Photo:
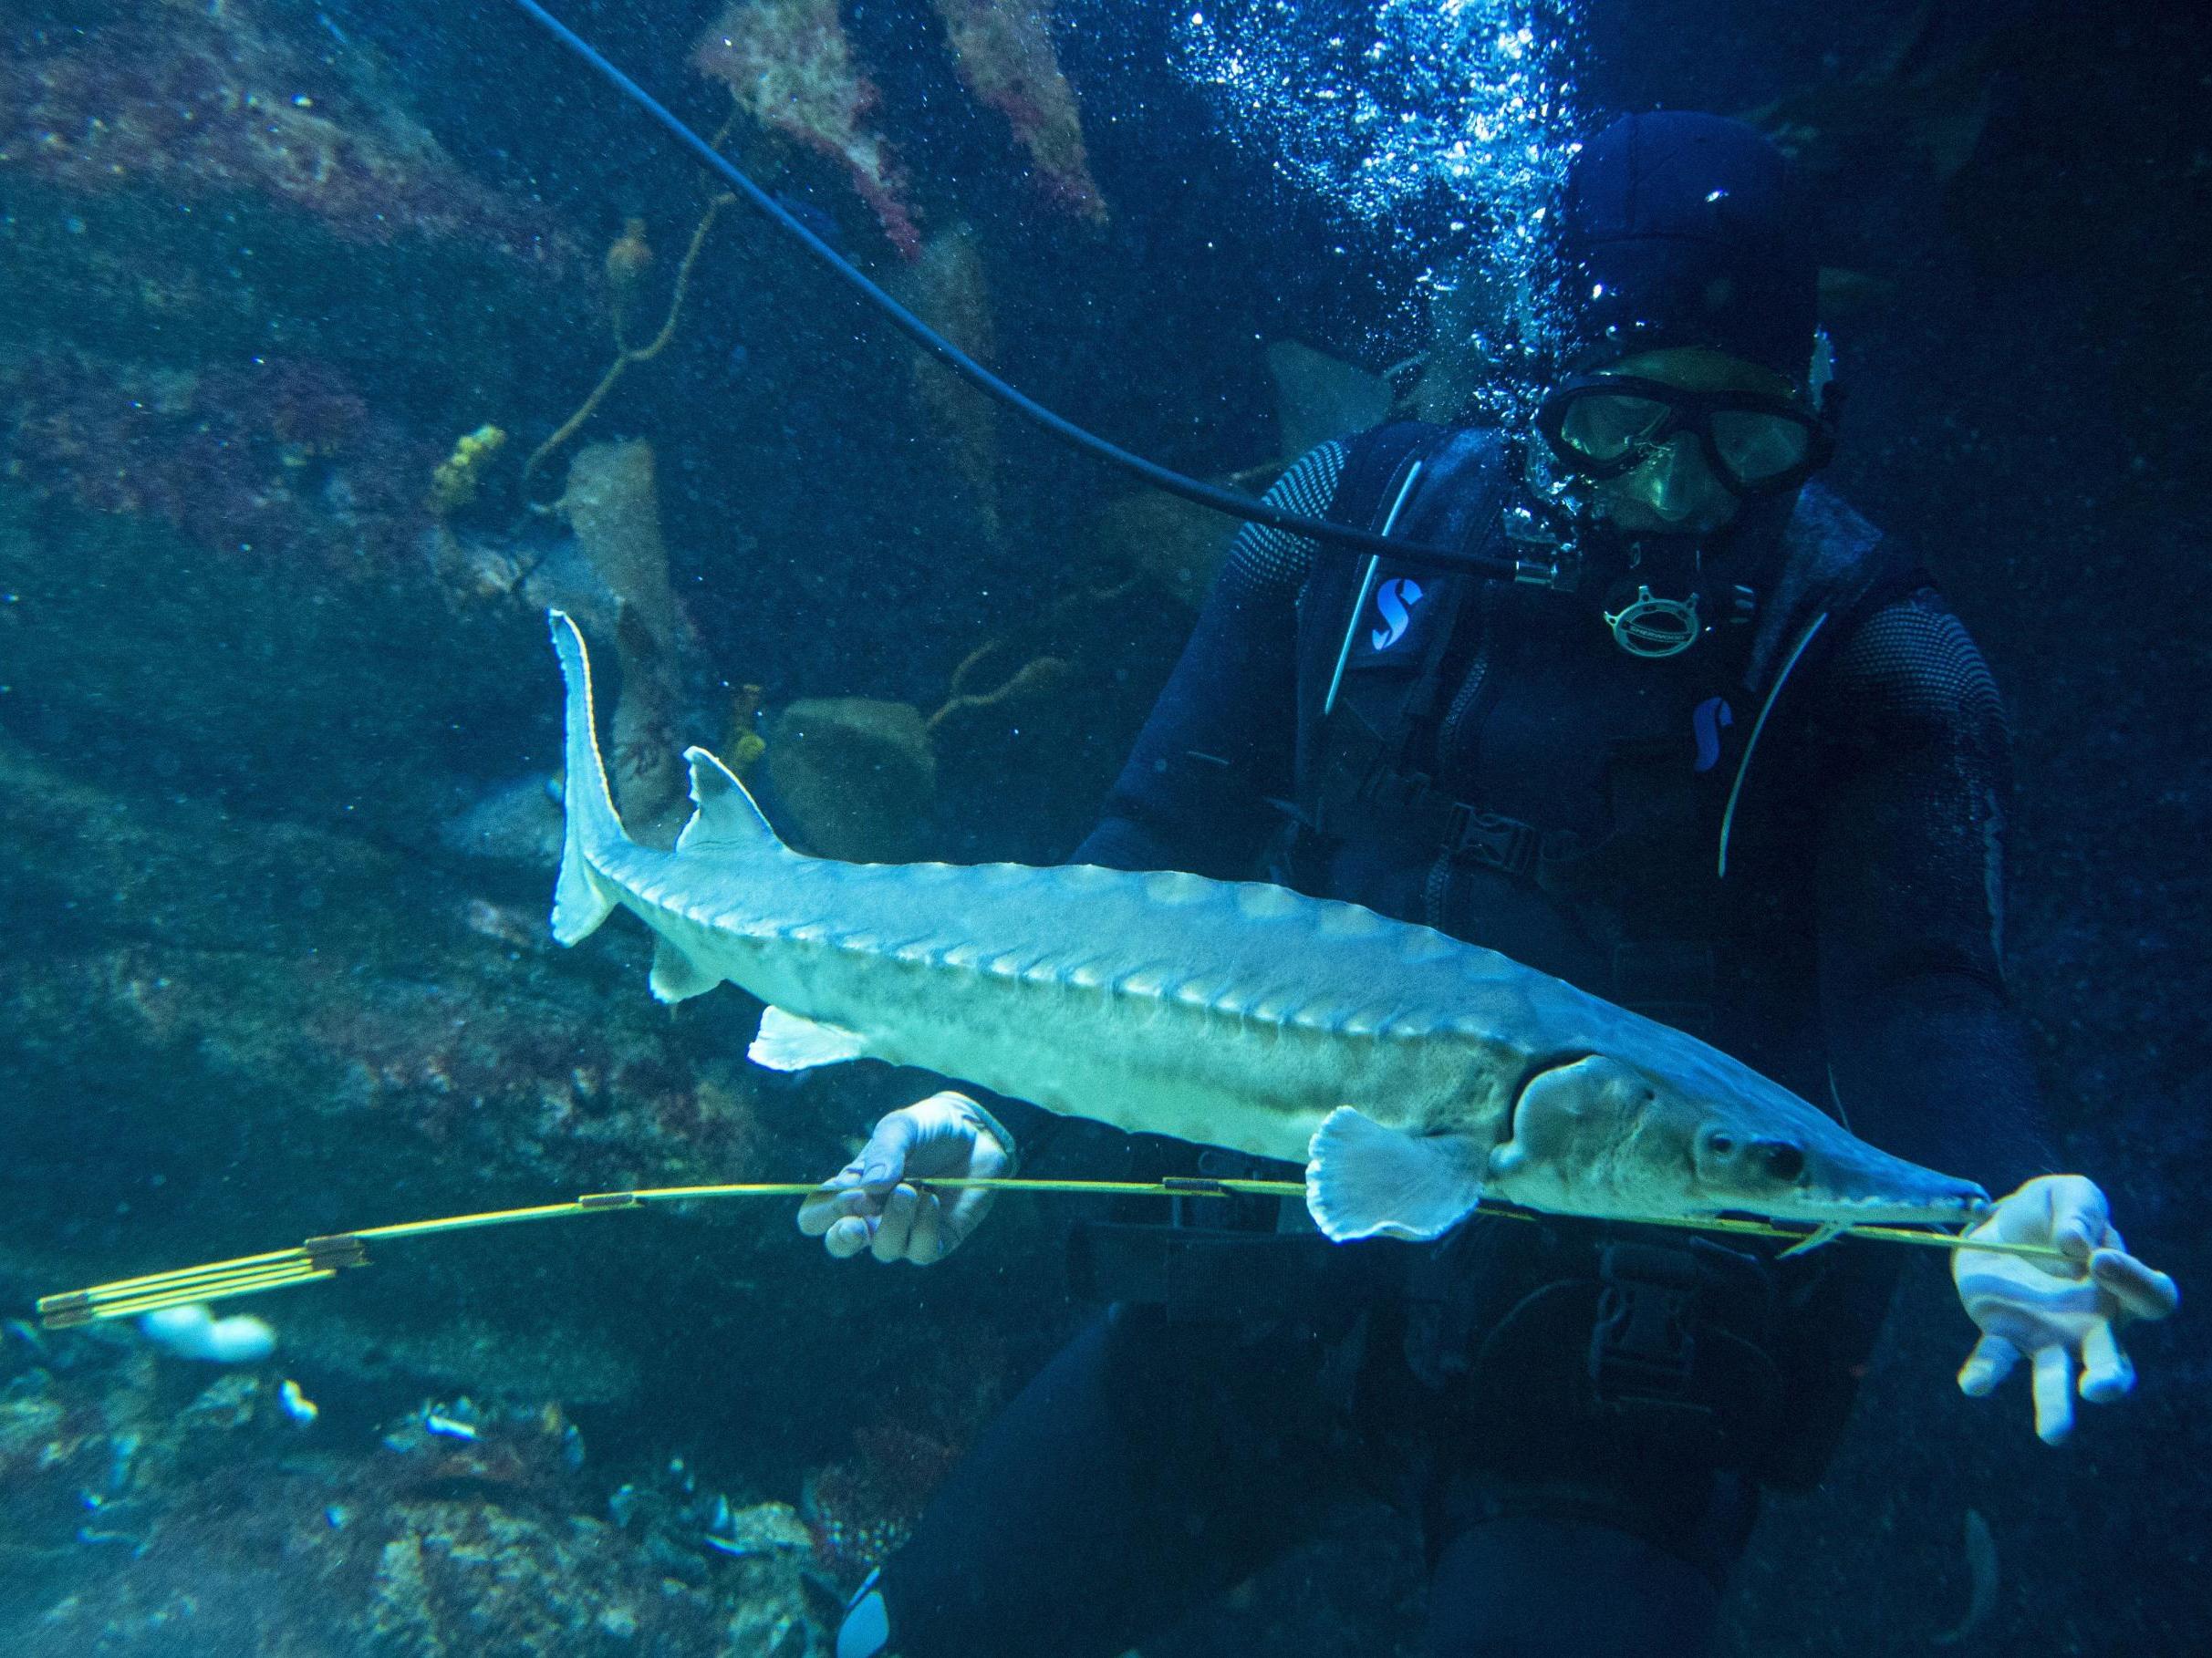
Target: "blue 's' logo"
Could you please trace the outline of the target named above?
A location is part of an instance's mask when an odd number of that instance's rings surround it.
[[[1720,730],[1733,724],[1733,710],[1724,698],[1714,696],[1698,704],[1693,711],[1692,720],[1697,747],[1695,772],[1701,773],[1709,771],[1718,762],[1720,752]]]
[[[1376,606],[1386,626],[1372,630],[1370,637],[1372,648],[1378,652],[1389,648],[1404,636],[1409,624],[1411,609],[1423,596],[1422,585],[1411,578],[1393,577],[1381,584],[1376,593]]]

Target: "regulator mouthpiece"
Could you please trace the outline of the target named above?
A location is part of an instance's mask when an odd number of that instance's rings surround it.
[[[1656,596],[1646,584],[1625,580],[1609,592],[1602,614],[1616,645],[1628,654],[1647,659],[1673,657],[1690,648],[1705,630],[1695,591],[1681,599]]]

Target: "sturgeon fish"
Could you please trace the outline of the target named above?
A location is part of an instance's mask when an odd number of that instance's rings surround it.
[[[784,845],[738,778],[703,749],[687,750],[695,813],[670,853],[633,842],[618,820],[597,744],[589,660],[581,633],[557,610],[549,618],[566,683],[566,834],[551,928],[562,945],[576,944],[622,907],[657,935],[650,990],[674,1003],[731,981],[767,1004],[750,1057],[784,1071],[866,1058],[919,1067],[1065,1114],[1307,1166],[1307,1207],[1330,1238],[1435,1238],[1488,1197],[1588,1218],[1693,1219],[1736,1214],[1813,1224],[1815,1242],[1856,1223],[1960,1223],[1987,1207],[1983,1189],[1882,1153],[1788,1091],[1705,1043],[1441,932],[1271,885],[1082,866],[857,865],[805,855]]]

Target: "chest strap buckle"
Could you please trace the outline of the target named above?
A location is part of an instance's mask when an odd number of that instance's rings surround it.
[[[1615,1242],[1601,1249],[1599,1269],[1602,1289],[1589,1349],[1588,1372],[1598,1404],[1615,1411],[1706,1415],[1711,1413],[1693,1396],[1691,1386],[1697,1361],[1698,1281],[1693,1263],[1682,1252]]]
[[[1528,878],[1536,868],[1543,845],[1543,834],[1529,824],[1496,813],[1480,812],[1465,803],[1454,803],[1447,816],[1443,840],[1447,856],[1454,863],[1487,865],[1521,878]]]

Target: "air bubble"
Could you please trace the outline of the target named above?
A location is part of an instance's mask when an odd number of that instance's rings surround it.
[[[1404,256],[1399,271],[1452,252],[1486,291],[1513,299],[1491,325],[1523,350],[1542,342],[1547,322],[1532,312],[1546,202],[1574,150],[1577,97],[1570,68],[1580,24],[1577,0],[1378,0],[1366,28],[1347,35],[1342,8],[1320,25],[1298,0],[1275,0],[1217,16],[1194,9],[1174,33],[1178,68],[1209,96],[1231,139],[1264,151],[1280,178],[1317,199]],[[1418,283],[1393,296],[1403,307],[1397,326],[1418,319],[1434,290]],[[1457,248],[1411,243],[1416,235],[1440,237],[1432,210],[1439,196],[1457,211],[1447,217]],[[1501,414],[1515,393],[1501,382],[1495,392]],[[1469,254],[1463,242],[1471,231],[1478,244]]]

